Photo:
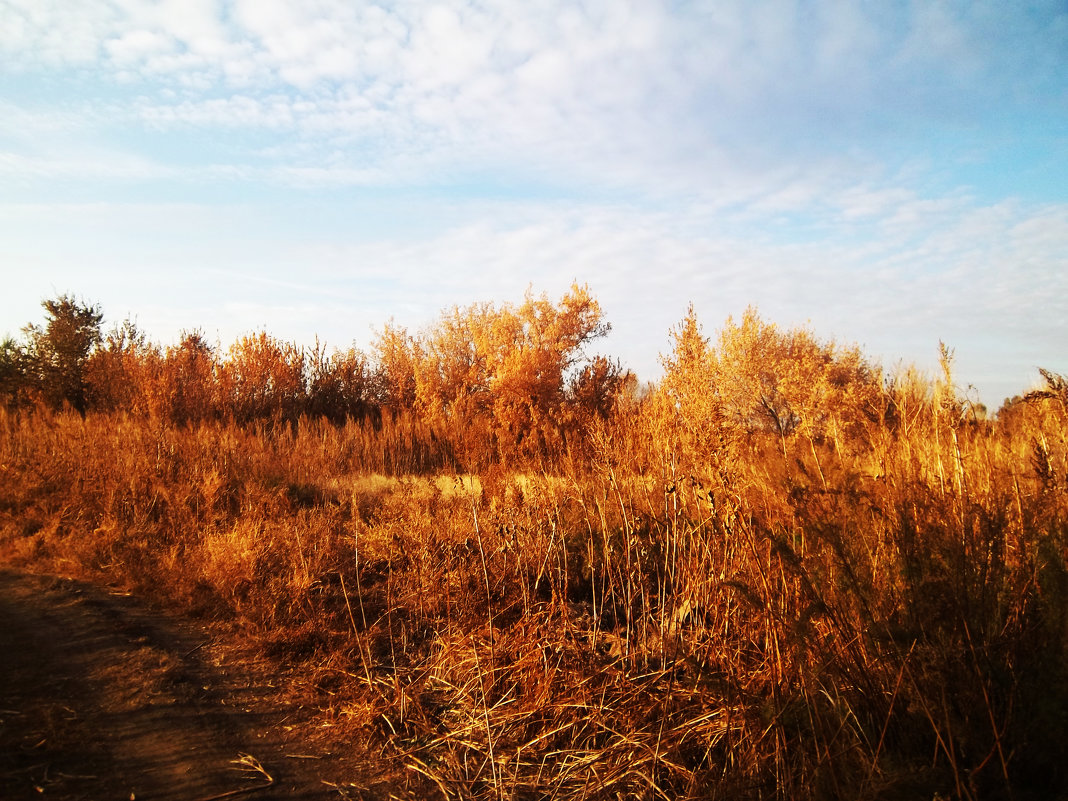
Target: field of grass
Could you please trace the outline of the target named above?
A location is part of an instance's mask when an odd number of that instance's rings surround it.
[[[274,657],[305,669],[314,703],[382,753],[384,769],[408,774],[426,797],[506,799],[725,798],[1040,799],[1068,794],[1068,392],[1060,378],[989,419],[956,395],[947,362],[944,377],[866,375],[849,353],[824,347],[812,359],[795,335],[787,362],[801,372],[755,392],[763,423],[741,413],[748,388],[727,378],[758,374],[733,357],[726,337],[715,351],[681,328],[663,385],[643,396],[621,395],[607,414],[591,417],[563,444],[523,459],[492,459],[464,472],[447,467],[459,441],[401,413],[340,423],[305,416],[288,422],[172,421],[147,412],[51,410],[42,405],[0,412],[0,546],[3,562],[123,586],[190,613],[235,620]]]

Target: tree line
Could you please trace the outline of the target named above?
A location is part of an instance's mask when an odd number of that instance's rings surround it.
[[[176,345],[161,346],[151,341],[130,319],[104,332],[102,308],[65,294],[43,302],[45,322],[24,326],[21,338],[9,337],[0,344],[0,399],[11,409],[41,405],[80,412],[120,412],[148,416],[182,426],[218,419],[243,424],[296,424],[301,418],[324,419],[340,425],[349,420],[379,422],[384,415],[413,415],[434,430],[466,447],[501,457],[533,456],[561,446],[574,432],[608,412],[623,394],[634,391],[635,378],[616,361],[586,350],[611,330],[598,303],[585,287],[574,285],[556,301],[528,292],[520,305],[483,303],[446,310],[435,323],[416,333],[390,322],[381,328],[367,353],[356,348],[329,350],[319,342],[309,348],[277,339],[265,331],[242,336],[227,349],[211,344],[200,331],[185,332]]]
[[[443,461],[475,469],[490,463],[541,463],[588,444],[589,432],[618,413],[651,416],[674,431],[675,442],[703,458],[733,440],[757,437],[775,442],[784,459],[799,448],[815,458],[818,445],[829,444],[833,451],[861,449],[877,428],[906,428],[934,415],[977,423],[986,410],[959,397],[951,375],[952,354],[943,347],[941,380],[932,382],[910,369],[889,377],[857,347],[819,340],[809,329],[782,329],[748,309],[739,321],[729,318],[715,341],[705,335],[692,308],[670,335],[671,352],[662,357],[664,375],[656,388],[641,393],[635,376],[614,359],[588,351],[611,330],[600,305],[585,286],[574,285],[557,300],[528,292],[520,304],[478,303],[444,310],[435,321],[415,333],[390,321],[379,329],[367,353],[356,348],[329,351],[319,342],[309,348],[275,338],[265,331],[242,336],[227,349],[211,344],[200,331],[185,332],[176,345],[156,345],[129,319],[105,332],[101,307],[64,295],[44,301],[45,320],[0,343],[0,401],[14,410],[38,405],[81,412],[124,412],[183,426],[218,420],[244,425],[297,425],[301,419],[325,420],[340,426],[351,420],[372,425],[401,418],[419,424],[422,440],[449,454]]]

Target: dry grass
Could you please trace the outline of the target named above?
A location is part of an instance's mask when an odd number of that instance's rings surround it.
[[[309,695],[337,722],[378,745],[392,769],[407,769],[420,793],[453,798],[1044,798],[1068,793],[1062,738],[1068,724],[1068,568],[1068,410],[1057,393],[1005,410],[997,422],[977,421],[939,397],[939,384],[912,376],[882,391],[883,412],[827,434],[734,433],[646,402],[592,428],[585,446],[560,453],[543,471],[497,466],[475,475],[448,474],[441,445],[413,420],[251,429],[216,422],[189,429],[122,414],[0,413],[0,535],[5,561],[124,585],[191,610],[241,621],[274,657],[303,666]]]

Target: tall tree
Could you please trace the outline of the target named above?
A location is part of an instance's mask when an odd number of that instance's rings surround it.
[[[227,360],[222,364],[220,374],[220,387],[229,411],[238,422],[245,423],[257,420],[267,420],[277,416],[289,421],[295,421],[299,416],[305,396],[305,377],[306,355],[302,347],[273,338],[265,332],[243,337],[231,346]]]
[[[0,401],[12,408],[18,406],[25,399],[26,389],[27,355],[24,347],[11,337],[6,337],[0,344]]]
[[[144,413],[148,412],[146,371],[160,362],[161,356],[158,348],[150,344],[146,336],[131,319],[127,319],[111,329],[91,355],[86,364],[87,402],[92,409],[99,411],[110,411],[123,410],[129,412]]]
[[[176,346],[168,347],[160,364],[153,391],[152,406],[156,414],[180,425],[196,423],[221,413],[222,402],[216,376],[218,369],[216,350],[205,338],[201,331],[183,332],[181,342]]]
[[[468,441],[479,428],[486,428],[504,457],[520,452],[530,455],[539,451],[557,437],[562,423],[573,416],[567,405],[597,398],[600,390],[609,388],[619,370],[606,362],[584,374],[583,369],[593,364],[583,350],[586,345],[608,333],[610,325],[602,319],[602,309],[586,287],[575,284],[555,303],[545,295],[536,296],[528,292],[522,305],[481,303],[445,312],[436,325],[420,336],[414,369],[416,404],[426,421],[461,432]],[[568,394],[571,385],[597,391]],[[594,388],[595,381],[606,386]]]
[[[673,416],[684,424],[685,437],[698,450],[709,450],[725,436],[750,438],[756,435],[771,434],[778,440],[785,458],[789,439],[799,435],[814,454],[817,441],[857,441],[867,421],[878,420],[882,371],[866,359],[859,348],[821,341],[805,328],[783,330],[761,319],[754,308],[748,308],[738,324],[729,317],[714,348],[704,336],[692,308],[674,335],[675,349],[664,361],[665,371],[661,394]]]
[[[361,419],[372,410],[373,400],[372,371],[364,354],[355,348],[326,354],[326,347],[317,340],[314,348],[307,355],[307,393],[305,413],[313,417],[326,417],[336,424],[344,423],[348,419]]]
[[[416,366],[422,357],[419,343],[408,333],[407,329],[390,321],[384,327],[373,344],[372,355],[377,366],[373,376],[373,389],[378,403],[394,412],[414,410],[416,400]]]
[[[671,426],[669,440],[677,445],[680,451],[699,461],[706,460],[716,451],[725,431],[724,401],[717,382],[715,355],[708,338],[704,334],[692,304],[685,318],[670,332],[674,345],[671,354],[660,358],[665,372],[658,391],[656,405],[665,421]]]
[[[24,330],[28,340],[28,353],[29,371],[43,398],[57,409],[66,403],[84,415],[87,404],[87,383],[86,366],[90,356],[102,339],[101,330],[103,314],[98,306],[85,304],[72,296],[64,294],[54,299],[43,301],[42,305],[46,312],[45,326],[28,325]]]

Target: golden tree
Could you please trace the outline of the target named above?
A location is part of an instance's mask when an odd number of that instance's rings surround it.
[[[180,425],[197,422],[216,416],[221,409],[216,376],[218,366],[215,350],[199,331],[184,332],[179,345],[166,348],[165,354],[152,373],[148,390],[150,408],[155,415]]]
[[[668,426],[665,441],[681,448],[690,461],[704,461],[718,449],[726,428],[722,405],[723,399],[717,388],[718,379],[714,354],[691,305],[685,318],[671,333],[673,348],[670,355],[661,358],[665,373],[655,397],[655,408],[659,411],[658,418],[665,420]]]
[[[47,318],[44,327],[29,325],[24,330],[28,340],[26,373],[46,401],[56,409],[67,403],[81,414],[87,409],[87,381],[86,370],[89,357],[100,343],[103,314],[99,306],[84,304],[69,294],[42,302]]]
[[[87,399],[92,408],[102,411],[112,411],[121,410],[145,415],[149,410],[149,379],[161,358],[158,348],[150,344],[145,336],[131,320],[127,319],[120,325],[113,328],[104,339],[102,345],[91,354],[86,365]]]
[[[474,457],[476,449],[496,451],[499,457],[542,454],[559,440],[561,425],[574,418],[575,407],[581,400],[597,398],[602,408],[607,402],[602,394],[617,381],[618,368],[590,361],[582,348],[609,331],[600,306],[586,288],[574,284],[557,303],[528,291],[521,305],[481,303],[449,310],[415,341],[407,338],[405,332],[386,329],[377,346],[381,371],[389,377],[387,386],[394,388],[409,375],[414,377],[414,402],[426,421],[462,439],[467,457]],[[583,392],[568,392],[571,388],[583,388]]]
[[[801,328],[783,331],[773,324],[763,322],[753,308],[748,308],[739,324],[729,319],[721,333],[715,355],[716,390],[732,422],[748,432],[770,432],[777,436],[785,456],[787,439],[796,432],[812,443],[829,437],[837,442],[843,425],[854,427],[877,413],[881,384],[881,372],[868,362],[856,346],[844,347],[818,340],[809,330]]]
[[[317,341],[315,347],[308,356],[307,399],[305,413],[314,417],[324,417],[339,425],[347,419],[362,418],[370,411],[374,402],[372,395],[372,377],[367,357],[354,347],[346,351],[335,351],[328,356],[323,345]]]
[[[255,335],[242,337],[232,346],[220,372],[219,382],[226,409],[237,421],[241,423],[278,417],[294,421],[300,413],[305,391],[304,381],[305,357],[303,349],[291,343],[282,342],[263,332]]]
[[[675,332],[673,353],[664,359],[665,374],[659,395],[661,404],[682,424],[678,436],[698,453],[710,453],[725,442],[773,436],[785,458],[791,438],[801,437],[814,457],[822,475],[816,444],[826,443],[836,450],[846,442],[856,442],[868,423],[879,420],[882,396],[880,371],[866,360],[859,348],[819,341],[808,329],[781,330],[773,324],[764,322],[753,308],[748,308],[739,323],[728,317],[714,348],[704,336],[692,307]]]
[[[375,396],[379,404],[395,412],[403,410],[410,411],[414,410],[416,398],[416,364],[421,358],[419,345],[406,329],[391,322],[384,326],[372,346],[372,355],[375,366],[373,380]]]

